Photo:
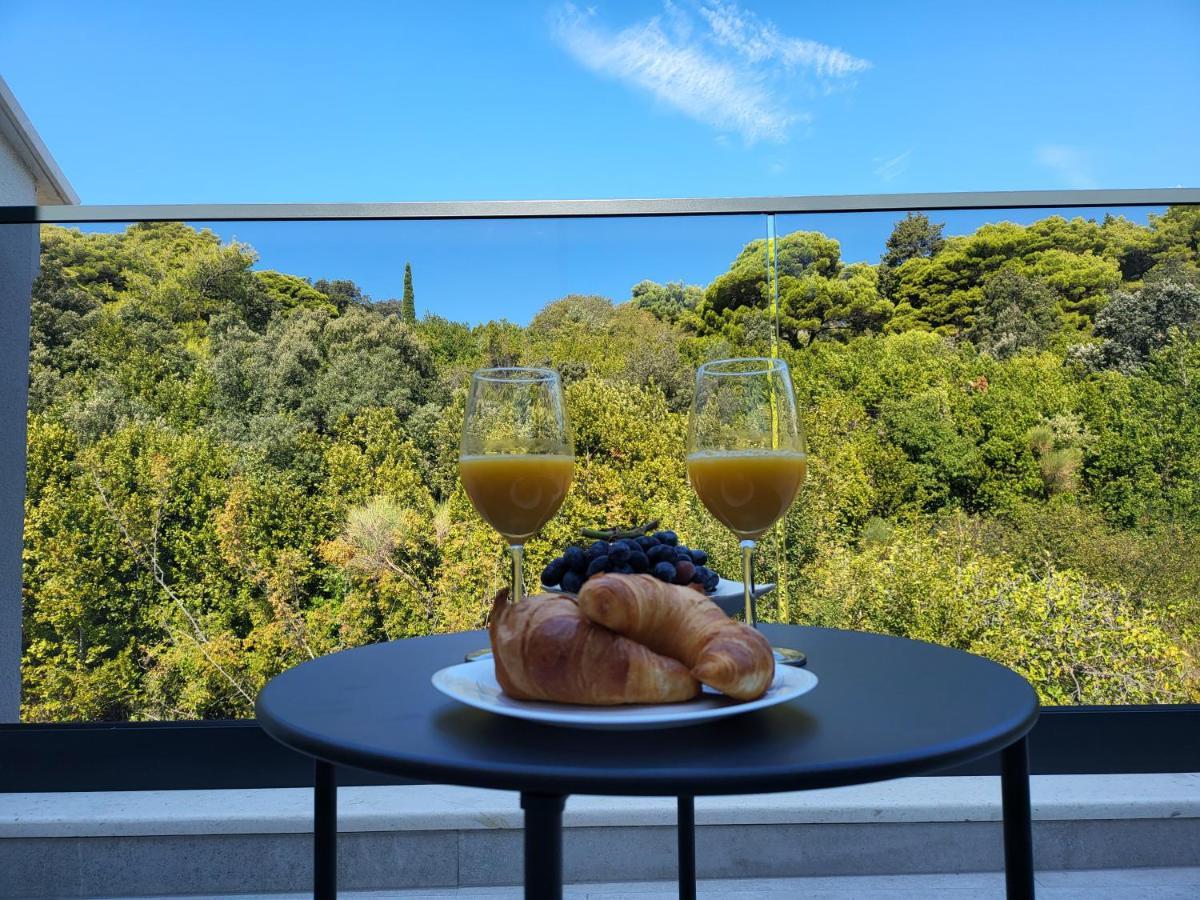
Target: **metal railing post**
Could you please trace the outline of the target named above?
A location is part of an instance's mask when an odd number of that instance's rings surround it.
[[[28,396],[30,307],[31,289],[38,265],[39,245],[39,226],[32,224],[0,224],[0,723],[13,723],[19,720],[21,689],[20,667],[22,642],[22,563],[26,460],[26,425]]]

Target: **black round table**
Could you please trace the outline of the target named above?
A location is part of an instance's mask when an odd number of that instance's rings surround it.
[[[678,796],[682,896],[694,895],[694,796],[824,788],[926,774],[1000,751],[1006,878],[1009,899],[1034,896],[1026,735],[1038,717],[1037,695],[1024,679],[998,664],[970,654],[922,642],[868,633],[768,624],[761,627],[773,645],[803,648],[820,683],[813,691],[786,704],[687,728],[644,731],[585,731],[526,722],[468,708],[434,690],[430,676],[488,641],[483,632],[416,638],[356,648],[307,662],[272,679],[255,703],[259,724],[276,740],[315,759],[314,896],[320,900],[336,896],[336,764],[432,782],[519,791],[525,816],[525,897],[561,898],[561,815],[568,794]]]

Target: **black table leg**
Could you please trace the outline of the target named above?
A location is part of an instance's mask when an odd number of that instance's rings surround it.
[[[679,889],[680,900],[696,900],[695,833],[694,797],[681,794],[678,798],[677,828],[678,846]]]
[[[522,792],[521,797],[521,806],[524,811],[524,848],[525,900],[562,900],[562,815],[567,795],[528,793]]]
[[[332,764],[317,760],[315,766],[314,817],[313,869],[314,877],[313,900],[336,900],[337,892],[336,880],[337,868],[336,842],[337,838],[337,797],[336,770]]]
[[[1001,751],[1001,778],[1007,900],[1033,900],[1035,895],[1032,850],[1032,838],[1028,751],[1027,742],[1024,737]]]

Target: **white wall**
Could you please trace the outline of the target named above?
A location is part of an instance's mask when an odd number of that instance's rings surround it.
[[[34,177],[3,136],[0,136],[0,205],[34,205],[36,201],[36,187]]]

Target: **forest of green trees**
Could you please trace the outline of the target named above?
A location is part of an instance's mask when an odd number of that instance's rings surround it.
[[[582,526],[659,519],[728,574],[737,570],[735,540],[702,509],[686,484],[683,445],[695,365],[708,358],[778,352],[790,362],[809,433],[810,479],[786,521],[763,543],[759,576],[782,586],[763,603],[764,618],[890,632],[960,647],[1003,662],[1030,678],[1047,704],[1198,701],[1200,686],[1200,208],[1174,207],[1143,226],[1120,217],[993,224],[954,238],[921,214],[899,221],[878,264],[844,264],[837,240],[808,231],[747,245],[709,286],[639,282],[625,301],[574,295],[550,303],[525,327],[498,320],[474,327],[415,312],[410,274],[403,299],[373,304],[352,281],[316,281],[254,268],[254,250],[182,224],[139,224],[113,235],[45,226],[32,315],[24,585],[23,717],[28,721],[249,716],[254,695],[272,675],[309,657],[368,642],[478,627],[506,570],[501,541],[470,509],[454,466],[468,372],[483,365],[552,365],[563,374],[577,453],[576,480],[563,509],[527,551],[533,573]],[[776,264],[778,297],[767,281],[767,254]]]

